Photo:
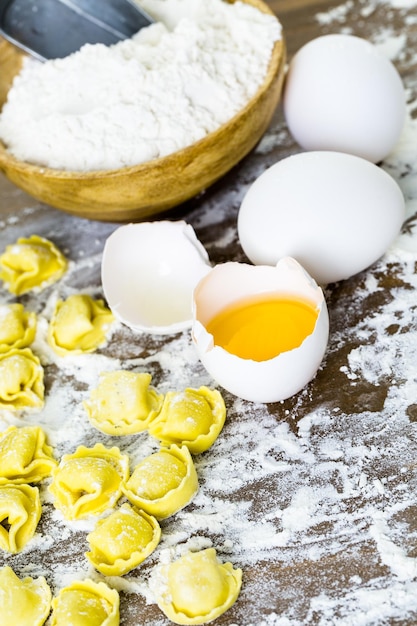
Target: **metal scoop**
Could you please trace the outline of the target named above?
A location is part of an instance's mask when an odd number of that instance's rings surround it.
[[[142,28],[152,23],[153,19],[132,0],[0,0],[0,35],[40,60],[64,57],[76,51],[85,43],[102,43],[108,45],[132,36]]]

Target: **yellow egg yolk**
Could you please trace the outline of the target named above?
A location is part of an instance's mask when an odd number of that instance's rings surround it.
[[[262,361],[273,358],[283,352],[292,350],[300,346],[304,339],[313,332],[318,316],[318,311],[315,305],[306,301],[272,295],[261,294],[255,297],[237,301],[221,311],[205,325],[207,330],[213,336],[215,345],[222,347],[227,351],[241,358]]]

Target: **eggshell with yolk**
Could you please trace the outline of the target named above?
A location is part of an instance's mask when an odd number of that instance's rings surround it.
[[[300,391],[315,375],[323,358],[327,346],[329,330],[328,312],[323,293],[316,283],[293,258],[283,258],[276,267],[260,266],[231,262],[217,265],[198,283],[193,296],[193,318],[192,337],[201,361],[214,380],[227,390],[239,397],[250,401],[267,403],[283,400]],[[282,353],[271,359],[263,361],[241,358],[214,344],[213,337],[206,329],[207,323],[220,311],[232,303],[262,293],[280,295],[309,302],[318,310],[318,316],[313,332],[307,336],[299,347]]]

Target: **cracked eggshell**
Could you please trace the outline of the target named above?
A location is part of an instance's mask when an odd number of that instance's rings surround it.
[[[134,330],[158,334],[166,334],[179,332],[191,326],[192,318],[192,293],[196,284],[211,268],[206,250],[198,240],[192,226],[183,221],[160,221],[124,225],[115,230],[106,241],[103,253],[101,273],[103,290],[109,306],[116,318]]]
[[[322,290],[294,258],[286,257],[278,262],[277,266],[256,266],[233,262],[217,265],[201,280],[194,291],[193,302],[193,317],[192,338],[202,363],[213,378],[224,388],[240,398],[252,401],[265,403],[281,401],[299,392],[316,374],[325,353],[328,341],[329,327],[328,311]],[[219,312],[232,303],[263,293],[292,298],[310,303],[316,308],[318,315],[313,332],[307,336],[299,347],[279,354],[275,357],[264,361],[257,361],[239,357],[214,344],[213,336],[207,331],[206,326]]]

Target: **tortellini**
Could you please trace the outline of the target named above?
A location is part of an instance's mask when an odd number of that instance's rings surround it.
[[[51,591],[44,577],[40,577],[36,579],[29,577],[20,580],[11,568],[7,566],[0,569],[0,607],[1,623],[7,626],[43,626],[49,614],[52,596]]]
[[[28,348],[22,349],[14,349],[4,354],[0,354],[0,408],[5,408],[13,410],[17,410],[27,408],[41,408],[44,403],[44,375],[43,368],[37,356]]]
[[[97,583],[88,579],[83,581],[76,581],[61,590],[56,598],[53,599],[52,604],[53,611],[51,619],[51,626],[119,626],[119,596],[117,591],[109,587],[103,582]]]
[[[226,419],[226,410],[223,398],[218,390],[211,390],[205,386],[198,389],[188,388],[181,392],[168,392],[165,397],[161,412],[149,426],[148,430],[151,435],[158,439],[165,445],[169,445],[173,443],[186,445],[192,453],[197,454],[209,449],[220,433]]]
[[[204,624],[217,618],[232,606],[240,593],[242,573],[240,569],[234,569],[231,563],[222,564],[218,561],[215,549],[210,548],[197,552],[189,552],[173,563],[161,567],[160,575],[165,582],[157,599],[158,606],[170,620],[178,624]]]
[[[0,257],[0,279],[4,281],[6,288],[15,295],[20,295],[37,288],[41,289],[58,280],[65,272],[67,268],[67,260],[57,247],[50,241],[36,235],[26,238],[19,238],[16,243],[7,246],[4,252]]]
[[[96,444],[92,449],[81,446],[72,454],[63,456],[57,468],[52,472],[53,480],[49,488],[55,499],[54,503],[56,508],[60,510],[67,519],[71,520],[84,518],[91,515],[96,515],[115,505],[122,494],[121,487],[123,482],[127,480],[129,473],[129,457],[121,453],[119,449],[115,447],[108,449],[101,444]]]
[[[146,559],[154,550],[160,541],[161,529],[156,519],[143,511],[133,508],[125,503],[120,509],[116,510],[105,519],[99,520],[94,531],[87,536],[91,551],[86,553],[86,557],[98,571],[107,576],[123,575],[136,567]]]
[[[152,376],[148,373],[139,373],[121,370],[112,372],[102,373],[97,387],[91,391],[90,399],[83,403],[91,422],[96,428],[108,434],[115,435],[122,435],[140,432],[146,429],[148,425],[159,411],[162,405],[163,396],[158,394],[150,385]]]
[[[46,477],[50,475],[57,463],[52,454],[52,449],[46,442],[45,432],[38,426],[19,427],[11,426],[2,434],[0,441],[0,485],[8,483],[20,484],[25,483],[37,483]]]
[[[69,296],[65,301],[58,301],[50,322],[48,332],[48,342],[57,354],[63,356],[71,354],[91,353],[105,343],[108,330],[115,318],[108,307],[104,304],[103,300],[95,300],[87,294],[77,294]]]
[[[15,303],[13,304],[6,304],[0,305],[0,353],[4,353],[15,348],[23,348],[28,346],[34,341],[36,330],[36,313],[26,311],[21,303]]]
[[[38,488],[23,484],[21,485],[8,485],[0,485],[0,548],[11,553],[16,553],[22,550],[34,535],[38,523],[41,515],[41,502]]]
[[[198,488],[198,480],[197,475],[191,454],[186,446],[179,447],[175,444],[167,448],[164,448],[142,460],[135,468],[133,473],[127,482],[123,487],[123,491],[126,496],[133,504],[159,519],[163,519],[175,513],[191,501]]]

